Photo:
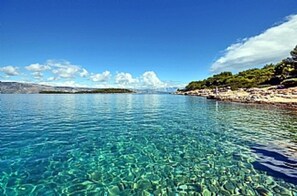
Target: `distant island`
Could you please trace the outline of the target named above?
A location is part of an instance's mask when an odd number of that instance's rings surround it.
[[[178,87],[173,87],[146,89],[141,89],[143,88],[138,89],[116,88],[103,88],[79,87],[57,86],[44,85],[40,84],[33,83],[13,82],[6,82],[0,81],[0,94],[83,94],[106,93],[126,93],[149,94],[167,94],[176,92],[177,88]]]
[[[129,89],[119,88],[103,88],[99,89],[95,88],[77,87],[54,86],[44,85],[32,83],[9,82],[1,82],[0,80],[0,94],[80,94],[109,93],[135,93],[135,91]]]
[[[75,92],[67,91],[41,91],[38,93],[43,94],[107,94],[124,93],[134,93],[134,91],[128,89],[116,88],[104,88],[100,89],[91,90],[73,91]]]
[[[184,89],[177,90],[176,94],[186,95],[203,96],[211,99],[215,99],[224,101],[228,101],[248,103],[266,103],[291,107],[297,109],[297,45],[290,53],[291,57],[289,57],[276,64],[270,64],[260,68],[251,69],[234,74],[230,72],[223,72],[203,80],[190,82]]]

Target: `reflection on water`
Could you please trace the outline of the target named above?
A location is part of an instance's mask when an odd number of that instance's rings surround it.
[[[160,195],[201,193],[205,195],[212,193],[222,195],[270,195],[289,195],[296,194],[296,161],[297,115],[291,112],[267,106],[256,106],[218,102],[196,97],[189,97],[169,95],[115,95],[0,95],[0,195],[55,195],[60,194],[93,195]]]
[[[294,184],[297,185],[297,160],[292,159],[294,158],[284,156],[281,152],[278,152],[274,150],[272,150],[266,147],[262,147],[261,146],[257,147],[252,147],[253,152],[257,154],[259,158],[258,159],[258,160],[253,163],[254,168],[265,171],[270,175],[275,177],[284,179],[286,181]]]

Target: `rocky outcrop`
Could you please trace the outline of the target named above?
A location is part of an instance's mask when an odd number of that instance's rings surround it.
[[[209,99],[214,99],[222,101],[227,101],[245,103],[269,104],[270,104],[297,109],[297,87],[287,88],[280,88],[276,86],[267,88],[257,88],[241,89],[234,91],[227,89],[220,89],[216,94],[215,90],[206,89],[190,91],[175,93],[177,94],[197,96],[201,96],[205,97]]]
[[[211,93],[212,95],[213,90],[207,89],[198,89],[200,90],[186,91],[178,91],[174,94],[184,95],[197,96],[202,96],[206,97],[210,95]]]

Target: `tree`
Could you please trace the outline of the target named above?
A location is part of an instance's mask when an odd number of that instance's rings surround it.
[[[295,62],[296,64],[297,60],[297,44],[294,49],[290,52],[291,57]]]
[[[256,68],[243,71],[239,72],[240,73],[234,75],[230,72],[222,72],[206,79],[201,81],[194,81],[188,84],[185,90],[191,90],[209,88],[213,89],[217,87],[226,87],[230,86],[233,89],[244,88],[257,87],[263,85],[276,85],[281,84],[282,81],[293,78],[297,78],[297,45],[290,53],[291,57],[286,58],[279,63],[275,65],[269,64],[260,69]],[[293,85],[292,82],[296,82],[296,80],[288,80],[288,85]]]
[[[297,77],[297,45],[290,53],[291,57],[289,57],[283,60],[282,62],[278,63],[275,69],[275,73],[276,77],[278,77],[282,80],[289,78],[292,78]]]

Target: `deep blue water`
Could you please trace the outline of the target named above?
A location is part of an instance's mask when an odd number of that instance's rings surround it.
[[[110,94],[60,95],[47,95],[0,95],[0,195],[148,195],[194,195],[200,193],[206,195],[213,193],[213,195],[266,195],[297,194],[297,112],[267,106],[259,106],[218,102],[198,97],[167,95]]]

